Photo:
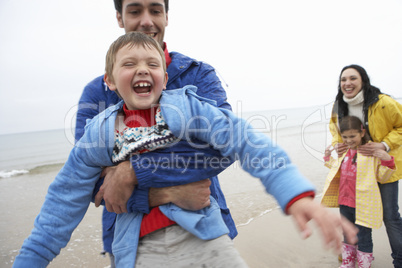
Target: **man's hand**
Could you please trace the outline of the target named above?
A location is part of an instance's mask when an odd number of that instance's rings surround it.
[[[179,207],[184,209],[191,210],[198,210],[206,207],[210,205],[210,189],[211,181],[208,179],[204,179],[204,180],[183,185],[163,188],[151,188],[149,192],[149,202],[151,207],[162,205],[168,203],[173,203]]]
[[[104,181],[98,192],[95,197],[95,206],[98,207],[104,198],[106,208],[109,212],[122,213],[127,212],[127,203],[132,193],[137,182],[136,176],[134,170],[131,165],[130,161],[125,161],[116,166],[110,167],[106,167],[102,172],[101,177],[105,176],[104,177]]]
[[[386,148],[384,144],[382,143],[372,142],[370,142],[366,144],[358,147],[358,152],[365,156],[373,156],[375,151],[377,150],[381,150],[386,151]]]
[[[307,224],[312,219],[320,230],[325,244],[327,248],[332,248],[337,252],[341,252],[342,240],[342,233],[344,233],[349,243],[354,244],[357,242],[357,235],[358,229],[350,222],[345,218],[330,212],[325,208],[316,202],[310,197],[305,197],[295,202],[289,207],[288,212],[295,220],[298,227],[301,232],[304,239],[308,237],[313,233]]]
[[[342,143],[339,143],[335,145],[334,148],[338,155],[338,157],[340,157],[347,151],[348,147],[346,144]]]

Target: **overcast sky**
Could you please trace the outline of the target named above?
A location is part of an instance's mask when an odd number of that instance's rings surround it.
[[[170,0],[169,24],[166,30],[165,40],[170,51],[178,51],[214,66],[229,86],[227,90],[230,102],[237,110],[237,103],[241,100],[243,112],[329,104],[336,94],[339,73],[343,66],[354,63],[362,65],[368,72],[373,84],[394,97],[402,97],[402,0],[339,0],[335,1],[309,0],[304,1],[296,0],[281,1],[259,0],[244,1],[236,0]],[[65,128],[74,120],[75,108],[84,87],[89,81],[103,73],[105,54],[110,43],[125,32],[117,26],[113,0],[72,0],[66,1],[50,0],[0,0],[0,134]]]

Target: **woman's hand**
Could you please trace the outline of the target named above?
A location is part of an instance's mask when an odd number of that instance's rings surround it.
[[[358,152],[363,155],[366,156],[374,156],[374,152],[377,150],[383,150],[385,153],[386,149],[386,148],[384,144],[383,143],[371,142],[364,145],[358,147]]]
[[[338,155],[338,157],[340,157],[347,151],[348,147],[346,144],[342,143],[337,143],[334,147],[334,148]]]
[[[374,151],[373,156],[378,158],[384,161],[388,161],[392,159],[392,157],[385,151],[381,149],[378,149]]]

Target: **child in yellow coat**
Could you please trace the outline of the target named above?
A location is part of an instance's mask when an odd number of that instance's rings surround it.
[[[340,131],[343,141],[349,148],[343,156],[337,159],[332,158],[330,146],[326,148],[324,160],[326,166],[330,168],[324,189],[322,204],[329,207],[340,207],[340,213],[356,225],[359,229],[357,245],[352,245],[345,239],[342,250],[342,264],[340,268],[355,267],[356,259],[360,268],[367,267],[371,267],[371,263],[374,259],[373,255],[372,228],[379,228],[382,223],[382,205],[378,182],[384,183],[389,180],[395,169],[394,158],[388,154],[383,150],[377,150],[373,156],[368,157],[357,153],[357,147],[370,141],[363,126],[359,118],[352,116],[346,116],[340,121],[339,126]]]

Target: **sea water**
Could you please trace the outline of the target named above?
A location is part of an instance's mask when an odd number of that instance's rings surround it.
[[[69,153],[73,146],[74,141],[72,140],[71,130],[58,129],[60,130],[52,130],[36,132],[30,132],[2,135],[0,135],[0,179],[3,178],[16,176],[29,173],[33,171],[44,170],[53,165],[64,163],[67,159]]]
[[[60,129],[35,132],[29,132],[12,134],[0,135],[0,178],[12,177],[29,173],[35,171],[46,170],[46,168],[55,165],[62,165],[67,159],[69,153],[74,145],[74,137],[73,130],[69,129]],[[327,127],[329,120],[333,103],[300,108],[271,110],[247,112],[243,112],[239,106],[235,104],[233,106],[234,113],[238,116],[243,118],[259,131],[266,133],[274,142],[278,139],[277,134],[278,130],[285,129],[298,128],[298,131],[316,126],[322,126]],[[316,148],[310,152],[314,153],[324,148]],[[401,98],[396,99],[401,102]],[[320,157],[319,153],[316,157]],[[326,145],[322,144],[320,147]]]

